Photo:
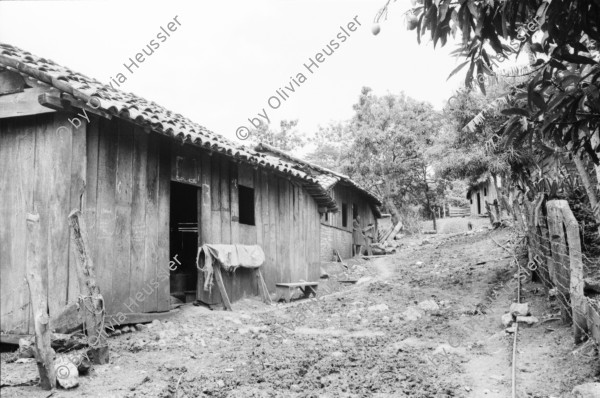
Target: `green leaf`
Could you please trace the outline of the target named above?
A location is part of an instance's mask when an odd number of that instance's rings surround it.
[[[466,45],[468,44],[470,38],[471,20],[471,15],[469,10],[467,6],[463,3],[460,8],[459,16],[460,18],[460,12],[462,12],[461,24],[463,39],[463,44]]]
[[[483,61],[478,59],[477,64],[477,74],[476,79],[483,94],[486,95],[485,84],[485,80],[482,67]]]
[[[468,60],[467,60],[454,69],[450,74],[447,79],[448,80],[457,73],[466,65],[470,62],[472,61]]]
[[[438,19],[438,23],[440,23],[445,20],[447,12],[448,11],[451,0],[442,0],[439,5]]]
[[[507,109],[501,110],[501,113],[508,116],[517,115],[528,117],[530,116],[529,112],[525,109],[521,108],[511,108]]]
[[[593,65],[597,64],[597,62],[590,58],[584,56],[573,54],[568,54],[564,53],[560,55],[560,58],[566,61],[577,64],[588,64]]]
[[[545,111],[547,107],[545,102],[542,96],[537,92],[532,92],[530,95],[531,100],[541,111]]]
[[[472,60],[467,74],[465,80],[465,85],[470,88],[472,87],[471,81],[472,82],[475,64]]]

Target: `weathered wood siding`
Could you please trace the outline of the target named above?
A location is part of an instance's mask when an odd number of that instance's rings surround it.
[[[0,329],[14,333],[33,333],[29,302],[29,292],[25,279],[26,240],[25,225],[25,214],[36,210],[40,214],[41,255],[44,261],[43,268],[47,271],[42,277],[47,278],[49,288],[47,292],[50,314],[55,313],[67,303],[76,300],[76,295],[70,294],[69,289],[75,277],[70,268],[69,231],[67,217],[71,209],[79,206],[79,193],[83,186],[84,178],[86,128],[85,124],[73,132],[65,114],[52,114],[14,118],[0,120],[0,217],[0,273],[1,277],[0,300]]]
[[[104,297],[108,314],[168,311],[170,307],[169,278],[160,277],[160,272],[168,272],[169,256],[169,216],[171,169],[170,139],[154,134],[149,134],[127,122],[93,118],[87,132],[87,152],[86,185],[83,200],[84,214],[90,230],[90,243],[97,272],[97,279]]]
[[[199,216],[200,220],[199,243],[260,245],[265,253],[266,260],[261,271],[269,289],[275,291],[275,282],[286,282],[304,280],[319,280],[319,216],[316,203],[301,186],[295,184],[286,178],[265,170],[257,169],[243,163],[238,163],[217,154],[210,155],[202,150],[188,146],[174,145],[172,156],[174,167],[171,174],[172,180],[197,186],[200,190]],[[259,293],[255,272],[240,268],[232,275],[224,273],[224,284],[232,301]],[[239,223],[239,204],[238,185],[254,189],[255,226]],[[221,302],[215,285],[210,294],[202,289],[203,276],[200,272],[197,295],[200,300],[210,303]]]
[[[374,231],[377,231],[377,220],[371,206],[365,196],[352,187],[340,185],[335,185],[333,192],[339,211],[335,213],[327,213],[327,220],[324,213],[320,215],[321,242],[320,245],[320,259],[323,261],[331,261],[334,250],[338,250],[339,254],[344,258],[352,257],[352,236],[353,214],[353,206],[357,206],[358,214],[361,218],[361,227],[366,228],[370,222],[374,225]],[[347,206],[346,225],[344,227],[342,209],[345,203]]]
[[[66,113],[51,114],[0,120],[0,243],[1,299],[0,303],[1,329],[24,333],[32,332],[28,287],[24,281],[25,263],[25,212],[36,210],[40,215],[42,241],[41,248],[49,286],[48,295],[50,315],[56,315],[66,304],[77,301],[79,292],[74,259],[71,250],[67,216],[73,208],[82,208],[89,233],[92,256],[108,314],[167,311],[169,307],[169,280],[158,276],[160,270],[167,272],[169,260],[169,235],[170,140],[155,134],[148,134],[128,123],[121,121],[92,118],[89,124],[83,124],[77,129],[72,128]]]
[[[41,216],[42,249],[50,288],[48,293],[51,317],[68,303],[77,301],[79,293],[74,260],[71,251],[67,216],[72,209],[81,207],[89,233],[91,252],[108,316],[124,313],[168,311],[170,302],[169,279],[160,276],[168,272],[169,248],[170,184],[172,180],[198,186],[199,243],[224,243],[257,244],[264,248],[266,259],[262,272],[268,287],[273,291],[277,281],[318,280],[320,226],[317,205],[304,189],[284,176],[236,162],[217,154],[211,155],[197,148],[179,145],[170,139],[153,133],[149,134],[127,122],[93,117],[78,129],[72,129],[65,113],[41,115],[0,120],[0,211],[1,329],[15,333],[32,332],[28,290],[24,280],[25,242],[25,213],[35,209]],[[240,269],[233,275],[224,274],[225,284],[232,300],[259,293],[254,272]],[[238,185],[254,188],[255,225],[239,224]],[[215,288],[211,296],[200,288],[198,296],[208,302],[221,301]]]

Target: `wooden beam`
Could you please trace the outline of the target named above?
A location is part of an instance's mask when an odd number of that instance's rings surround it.
[[[178,312],[179,314],[179,310],[173,310],[171,311],[156,313],[120,313],[110,316],[107,315],[105,319],[105,328],[109,329],[122,326],[149,323],[156,319],[159,320],[163,320],[168,319]],[[28,334],[0,334],[0,343],[18,345],[20,339],[24,338],[26,339],[32,336]],[[55,333],[62,335],[65,333],[58,331],[61,330],[67,330],[63,328],[56,328]],[[51,335],[52,343],[56,338],[56,334]],[[78,328],[81,328],[83,322],[79,322]],[[120,321],[111,322],[112,319],[119,319]],[[52,330],[52,319],[50,323]]]
[[[0,334],[0,343],[5,344],[19,345],[19,340],[24,338],[28,338],[32,336],[28,334]]]
[[[260,268],[257,268],[257,272],[259,291],[261,291],[263,298],[264,302],[268,304],[272,304],[272,301],[265,282],[261,272]]]
[[[27,214],[26,222],[27,226],[26,278],[29,288],[31,306],[34,318],[35,338],[35,355],[40,376],[40,386],[47,391],[56,387],[56,374],[54,366],[54,351],[51,347],[51,333],[49,327],[48,300],[47,299],[47,279],[42,278],[45,271],[44,260],[40,251],[40,218],[38,214]]]
[[[37,99],[39,103],[45,107],[56,110],[69,112],[78,113],[80,109],[107,119],[112,119],[113,115],[100,109],[100,108],[95,109],[82,101],[72,98],[68,100],[60,98],[58,95],[46,92],[39,95]]]
[[[171,317],[175,314],[179,312],[179,310],[174,310],[170,311],[151,313],[121,313],[115,314],[111,316],[106,316],[105,321],[105,327],[111,326],[121,326],[142,323],[149,323],[155,320],[163,320],[167,319]],[[113,319],[119,321],[112,322]]]
[[[79,283],[80,297],[80,308],[83,312],[83,317],[85,324],[88,341],[91,347],[91,362],[98,364],[105,364],[109,362],[108,344],[106,340],[106,336],[103,329],[105,310],[104,305],[104,301],[100,293],[100,290],[96,282],[94,266],[90,254],[87,232],[81,211],[77,210],[73,210],[68,218],[71,229],[71,239],[77,266],[77,274]]]
[[[56,350],[61,350],[58,352],[63,352],[87,347],[87,342],[85,338],[83,338],[76,334],[69,334],[51,333],[51,347]],[[34,342],[34,336],[27,334],[8,334],[6,335],[0,335],[0,341],[5,344],[19,345],[19,340],[24,339],[31,342]]]
[[[225,289],[224,283],[222,277],[221,271],[221,267],[216,260],[214,263],[214,276],[216,280],[217,284],[223,303],[225,309],[231,311],[232,311],[231,302],[230,304],[229,298]]]
[[[0,119],[5,118],[42,114],[55,112],[55,110],[41,105],[38,101],[39,95],[42,95],[48,91],[47,89],[39,88],[31,88],[21,92],[0,96]]]

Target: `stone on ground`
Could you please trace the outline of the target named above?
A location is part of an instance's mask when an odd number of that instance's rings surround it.
[[[525,316],[529,315],[529,308],[528,303],[512,303],[510,307],[510,313],[515,316]]]
[[[415,321],[422,317],[423,315],[422,311],[415,307],[411,306],[406,309],[402,314],[404,318],[405,319],[409,321]]]
[[[79,374],[76,364],[73,364],[69,358],[65,356],[61,356],[56,359],[54,364],[56,372],[57,381],[58,385],[65,389],[70,389],[78,386],[79,382],[78,380]]]
[[[368,307],[368,311],[373,312],[381,312],[386,311],[390,308],[385,304],[383,303],[381,304],[380,304]]]
[[[425,311],[435,311],[439,310],[439,306],[434,300],[430,299],[431,300],[426,300],[419,303],[418,306],[421,309]]]
[[[515,333],[516,331],[516,326],[514,325],[510,327],[505,329],[505,332],[511,334]]]
[[[502,315],[501,319],[502,323],[505,328],[509,327],[513,322],[513,318],[512,314],[509,313],[505,313],[507,314]]]
[[[572,392],[574,398],[600,398],[600,383],[586,383],[575,387]]]
[[[30,339],[20,338],[19,341],[19,345],[18,354],[19,358],[33,358],[34,356],[34,348],[33,343]]]
[[[462,351],[460,349],[451,345],[447,343],[445,343],[440,345],[434,350],[433,355],[457,354],[458,354]]]

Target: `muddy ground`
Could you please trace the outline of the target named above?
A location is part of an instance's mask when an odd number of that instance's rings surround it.
[[[348,273],[338,262],[324,265],[330,277],[320,281],[321,298],[269,306],[255,299],[247,299],[234,304],[234,313],[187,305],[168,321],[110,338],[111,364],[96,366],[88,375],[79,377],[80,385],[73,390],[54,390],[52,397],[471,397],[510,397],[513,337],[505,332],[500,319],[517,295],[511,284],[515,270],[510,252],[518,238],[508,229],[497,231],[481,230],[471,234],[446,234],[405,237],[397,255],[365,261],[351,260]],[[599,359],[591,344],[576,352],[569,326],[548,318],[556,317],[558,306],[545,295],[542,285],[530,282],[523,286],[522,298],[531,304],[532,313],[543,322],[519,330],[517,369],[518,397],[567,397],[574,386],[584,382],[600,381]],[[3,353],[1,367],[2,397],[48,397],[51,393],[36,388],[36,367],[34,362],[17,363],[13,354]],[[349,279],[357,280],[355,284],[338,282]]]

